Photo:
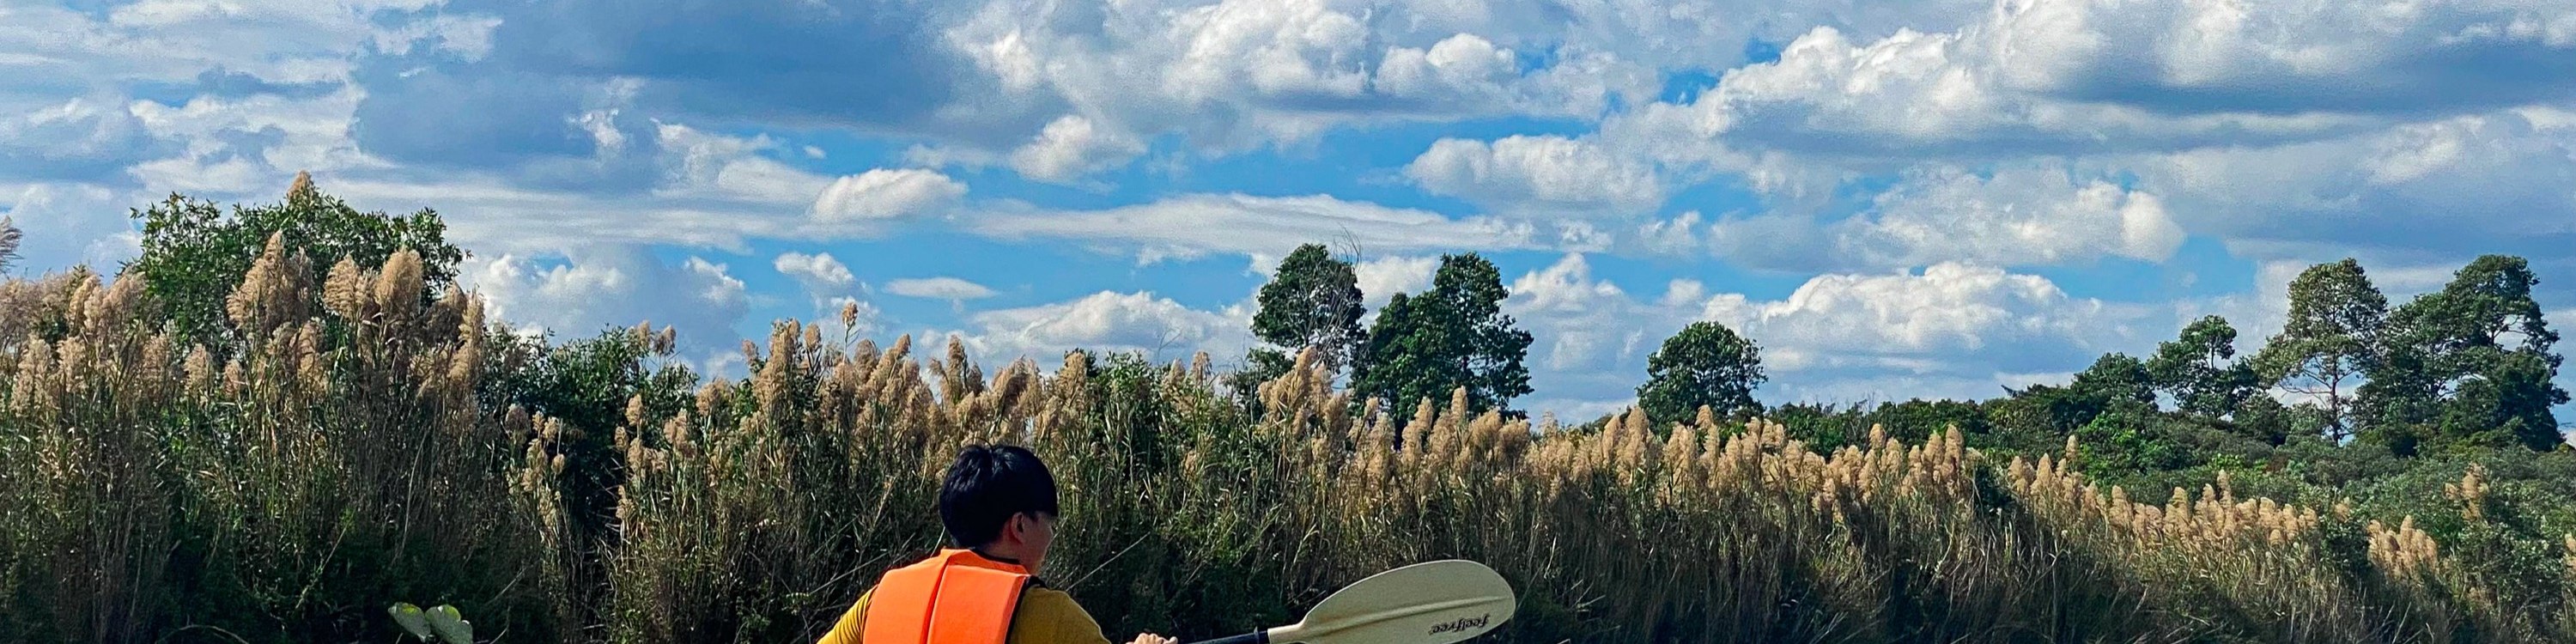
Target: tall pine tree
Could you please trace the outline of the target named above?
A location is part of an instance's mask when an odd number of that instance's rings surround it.
[[[2289,286],[2290,312],[2281,332],[2269,340],[2253,361],[2263,379],[2289,390],[2324,400],[2327,438],[2338,442],[2353,433],[2353,401],[2364,370],[2374,364],[2387,313],[2387,301],[2356,260],[2348,258],[2338,262],[2314,265],[2301,273]]]
[[[2532,294],[2539,280],[2521,257],[2487,255],[2460,269],[2443,289],[2414,299],[2390,315],[2389,326],[2365,391],[2376,422],[2386,425],[2381,438],[2406,453],[2426,439],[2440,444],[2521,445],[2537,450],[2551,450],[2563,442],[2551,406],[2568,402],[2568,393],[2552,384],[2563,359],[2551,351],[2559,335],[2549,327]]]

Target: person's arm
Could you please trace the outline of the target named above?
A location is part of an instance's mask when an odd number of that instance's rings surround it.
[[[819,640],[817,644],[862,644],[862,637],[864,629],[864,612],[873,590],[863,594],[829,631]]]
[[[1065,592],[1051,588],[1033,587],[1024,592],[1016,609],[1007,644],[1110,644],[1096,621]]]
[[[1067,594],[1050,588],[1038,587],[1027,590],[1018,605],[1007,644],[1110,644],[1096,621]],[[1151,634],[1140,634],[1128,644],[1177,644],[1176,640]]]

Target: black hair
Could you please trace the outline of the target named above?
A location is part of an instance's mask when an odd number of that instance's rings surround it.
[[[1058,512],[1056,482],[1039,457],[1021,446],[972,444],[967,446],[947,470],[939,500],[941,518],[949,539],[957,546],[970,549],[988,545],[998,539],[1008,521],[1016,514],[1055,516]]]

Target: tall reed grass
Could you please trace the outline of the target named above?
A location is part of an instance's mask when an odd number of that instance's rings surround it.
[[[2379,642],[2576,641],[2576,537],[2541,546],[2564,566],[2507,580],[2486,549],[2447,548],[2416,521],[2240,495],[2230,480],[2149,501],[2079,475],[2080,444],[2050,455],[1984,454],[1953,428],[1911,445],[1876,429],[1864,440],[1820,454],[1775,423],[1698,420],[1659,427],[1630,411],[1591,431],[1468,412],[1463,396],[1393,408],[1352,401],[1310,357],[1257,391],[1257,416],[1220,387],[1204,355],[1184,365],[1075,353],[1048,367],[1022,359],[986,373],[954,340],[939,349],[827,335],[822,325],[780,322],[764,344],[745,344],[749,378],[638,394],[594,428],[497,402],[489,385],[522,365],[468,293],[424,293],[418,259],[405,253],[372,270],[342,261],[322,284],[301,283],[303,259],[274,243],[226,306],[234,338],[224,347],[180,346],[133,275],[109,281],[86,271],[0,285],[0,642],[381,641],[395,632],[381,611],[395,601],[455,603],[500,641],[786,642],[810,640],[883,570],[936,547],[935,478],[959,445],[992,440],[1033,446],[1059,475],[1066,518],[1046,577],[1078,598],[1116,636],[1147,630],[1195,639],[1283,623],[1339,585],[1396,565],[1445,556],[1483,560],[1514,581],[1524,608],[1494,642]],[[2490,521],[2489,484],[2473,468],[2430,520],[2475,527]],[[614,506],[605,531],[586,530],[580,472],[614,472]],[[673,334],[641,324],[622,339],[668,356]],[[613,449],[576,448],[604,435]]]

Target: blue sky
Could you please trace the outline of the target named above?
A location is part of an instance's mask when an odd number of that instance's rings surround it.
[[[1514,295],[1507,307],[1534,336],[1531,408],[1588,417],[1625,403],[1657,341],[1696,319],[1726,322],[1765,346],[1772,402],[1995,396],[2002,386],[2061,380],[2105,351],[2146,352],[2198,315],[2226,315],[2251,347],[2281,324],[2284,284],[2306,264],[2356,256],[2396,298],[2435,288],[2477,253],[2511,252],[2533,260],[2556,327],[2576,327],[2576,5],[2542,0],[2467,0],[2390,8],[2357,3],[2067,0],[1541,2],[1252,0],[672,1],[323,0],[0,3],[0,208],[29,234],[22,274],[120,261],[136,251],[125,211],[172,192],[228,201],[277,199],[297,170],[368,210],[438,209],[472,252],[465,278],[511,322],[573,336],[644,319],[679,326],[689,359],[719,371],[775,318],[821,319],[856,301],[864,334],[963,338],[989,361],[1083,347],[1234,359],[1248,347],[1249,301],[1269,265],[1300,242],[1324,242],[1358,256],[1371,302],[1424,286],[1439,254],[1478,250],[1497,260]]]

